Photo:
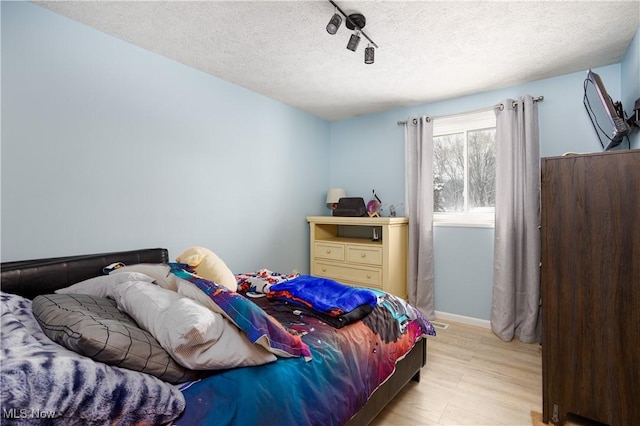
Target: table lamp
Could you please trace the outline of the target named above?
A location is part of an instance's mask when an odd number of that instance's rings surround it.
[[[342,198],[346,196],[346,192],[344,189],[340,188],[330,188],[327,193],[326,204],[330,204],[331,205],[331,209],[334,210],[335,209],[340,198]]]

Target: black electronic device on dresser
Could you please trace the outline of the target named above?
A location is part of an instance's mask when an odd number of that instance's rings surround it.
[[[622,426],[637,425],[640,420],[640,150],[621,150],[603,153],[543,158],[541,165],[541,231],[542,253],[541,287],[542,305],[543,421],[562,425],[570,413],[609,425]]]
[[[362,217],[367,216],[367,209],[363,198],[359,197],[344,197],[340,198],[336,207],[332,212],[333,216],[346,217]]]

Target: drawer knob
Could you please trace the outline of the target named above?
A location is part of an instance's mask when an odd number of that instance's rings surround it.
[[[367,274],[367,279],[371,279],[371,275],[369,274]]]
[[[360,258],[365,258],[366,257],[366,253],[362,252],[360,256],[362,257]]]
[[[326,254],[330,254],[331,253],[331,249],[327,249],[326,252]]]
[[[326,268],[322,268],[322,271],[323,273],[326,272],[327,269]]]

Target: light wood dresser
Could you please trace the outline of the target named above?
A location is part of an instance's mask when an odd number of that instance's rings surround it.
[[[307,219],[310,227],[310,263],[311,275],[329,278],[345,284],[382,290],[406,299],[407,295],[407,271],[408,227],[409,219],[405,217],[358,217],[310,216]],[[374,229],[379,239],[374,241]]]

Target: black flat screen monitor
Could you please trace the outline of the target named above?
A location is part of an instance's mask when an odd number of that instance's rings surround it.
[[[628,134],[629,128],[622,115],[621,108],[619,112],[608,94],[602,81],[599,75],[589,69],[584,84],[584,95],[583,102],[602,146],[605,151],[613,148],[617,146],[621,143],[624,136]]]

